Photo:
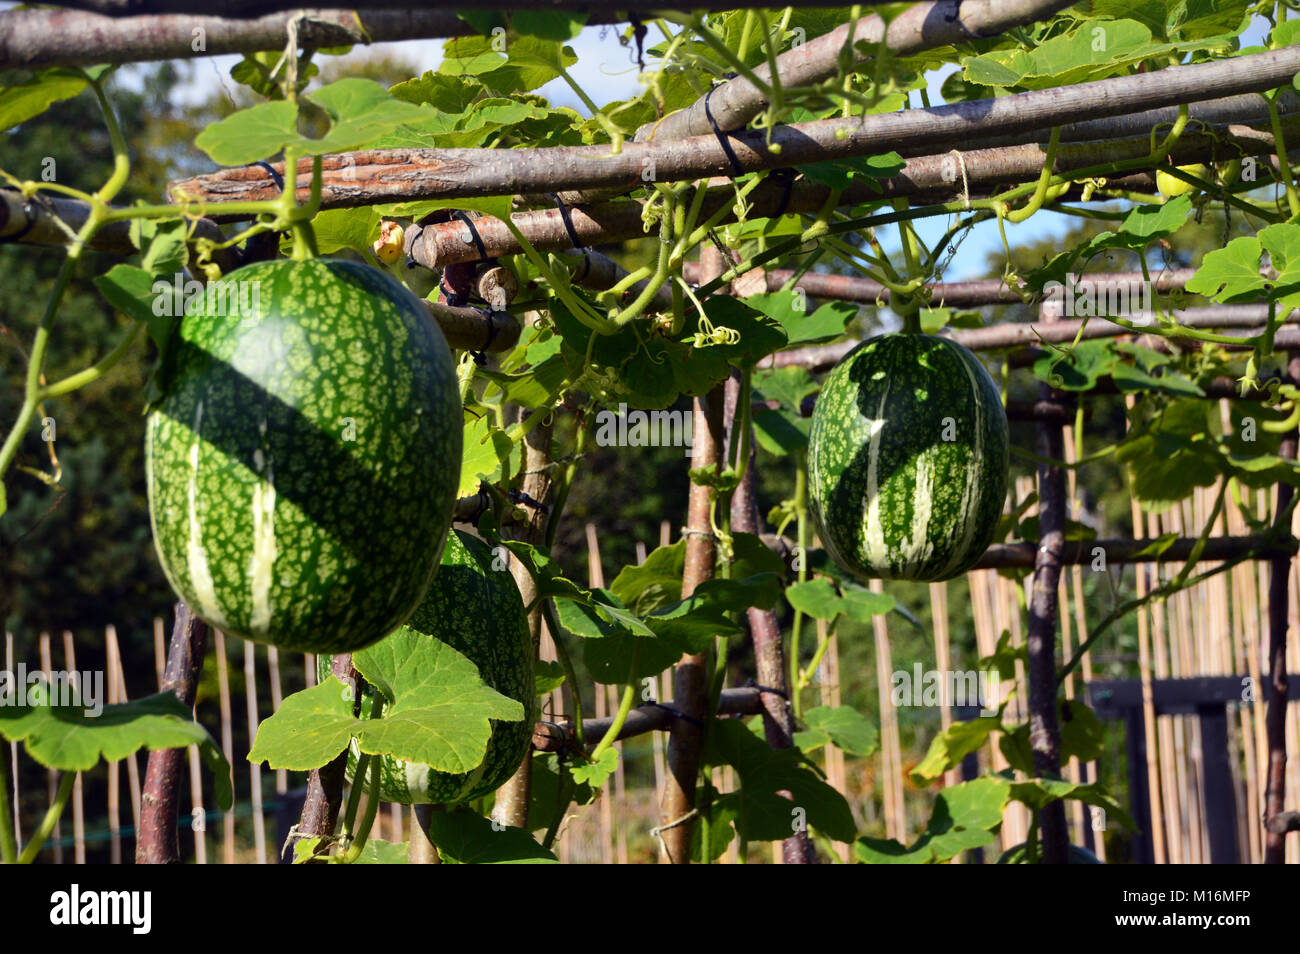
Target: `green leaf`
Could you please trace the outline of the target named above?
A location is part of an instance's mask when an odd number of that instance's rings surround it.
[[[190,223],[183,220],[164,221],[150,220],[133,220],[130,224],[130,236],[135,247],[143,252],[142,267],[151,275],[171,278],[182,270],[188,262],[188,251],[186,243]]]
[[[507,826],[498,827],[490,820],[469,811],[433,812],[428,823],[428,836],[437,847],[442,864],[521,864],[556,863],[555,856],[536,842],[528,831]]]
[[[711,764],[731,764],[739,777],[737,827],[747,840],[781,840],[791,836],[802,820],[835,840],[852,841],[856,836],[856,826],[849,806],[842,795],[819,777],[802,759],[797,749],[773,750],[739,719],[722,719],[712,722],[707,744]],[[790,799],[780,795],[781,790],[790,792]]]
[[[362,254],[369,252],[380,231],[380,217],[371,206],[328,210],[318,213],[312,220],[312,225],[316,238],[318,250],[321,255],[331,255],[342,249],[349,249]]]
[[[857,316],[859,306],[850,302],[833,301],[823,304],[811,314],[807,313],[807,298],[802,290],[792,286],[778,291],[750,296],[745,299],[745,303],[778,322],[784,330],[790,345],[826,340],[843,335],[847,323]]]
[[[680,601],[682,575],[684,570],[685,540],[669,545],[660,547],[651,552],[642,564],[625,566],[610,586],[610,592],[635,612],[645,617],[660,608]]]
[[[997,717],[981,716],[969,721],[956,722],[935,736],[924,759],[911,771],[910,776],[916,784],[923,785],[941,776],[947,771],[959,765],[965,756],[977,750],[987,742],[990,734],[1001,727],[1000,721]]]
[[[221,165],[238,165],[250,163],[277,154],[288,145],[297,149],[302,156],[354,150],[371,144],[382,135],[403,124],[417,122],[429,114],[421,107],[395,98],[381,85],[369,79],[349,77],[320,88],[306,98],[324,110],[332,120],[329,130],[321,139],[311,139],[297,135],[297,108],[287,101],[263,103],[238,112],[208,127],[196,137],[195,144]]]
[[[835,707],[819,706],[805,711],[804,716],[811,742],[813,732],[834,744],[850,755],[864,757],[874,753],[878,746],[878,732],[875,724],[869,721],[860,713],[848,706]],[[796,733],[796,744],[806,752],[810,749],[799,741],[797,737],[805,733]]]
[[[195,146],[202,150],[217,164],[229,166],[247,164],[279,154],[285,144],[298,138],[296,130],[297,108],[286,100],[258,104],[235,113],[206,127],[195,139]]]
[[[878,594],[868,589],[848,582],[842,583],[838,592],[832,582],[821,577],[801,583],[796,583],[786,589],[785,594],[792,607],[814,618],[831,621],[842,613],[859,622],[869,622],[873,616],[888,613],[895,605],[893,598],[887,594]]]
[[[537,696],[546,696],[562,686],[566,678],[562,666],[555,661],[534,660],[534,674]]]
[[[321,767],[345,750],[359,722],[353,715],[352,691],[335,676],[331,675],[316,686],[295,693],[284,699],[279,709],[259,726],[248,758],[250,762],[266,762],[269,767],[303,771]]]
[[[512,445],[505,432],[496,427],[492,418],[485,414],[466,423],[463,438],[463,454],[461,462],[461,473],[457,496],[462,498],[477,493],[481,481],[495,483],[509,475],[502,470],[508,465]]]
[[[555,11],[519,9],[511,13],[510,23],[513,29],[520,35],[536,37],[540,39],[562,42],[577,38],[590,15],[584,12]]]
[[[911,846],[905,847],[896,841],[862,838],[855,845],[855,854],[863,863],[940,863],[948,861],[962,852],[990,844],[995,840],[995,830],[1000,826],[1004,809],[1009,798],[1010,786],[1006,780],[996,776],[988,776],[947,788],[938,793],[931,816],[926,828]]]
[[[1011,797],[1027,805],[1034,811],[1039,811],[1048,804],[1061,799],[1074,799],[1103,808],[1108,817],[1117,819],[1122,826],[1131,831],[1136,830],[1136,824],[1129,814],[1097,783],[1078,783],[1059,779],[1031,778],[1011,782]]]
[[[1266,281],[1260,273],[1260,257],[1262,245],[1256,236],[1242,236],[1232,240],[1224,248],[1212,250],[1205,255],[1196,273],[1186,286],[1188,291],[1225,303],[1239,299],[1256,297],[1266,286]]]
[[[396,99],[417,105],[428,104],[439,114],[454,116],[464,113],[485,91],[485,87],[473,78],[454,76],[428,70],[419,77],[390,87],[389,91]]]
[[[6,697],[0,707],[0,736],[14,742],[22,741],[29,756],[47,768],[69,771],[86,771],[94,767],[101,757],[107,762],[120,761],[142,748],[152,750],[198,745],[202,759],[213,774],[219,807],[228,811],[232,803],[230,765],[205,728],[194,719],[191,709],[183,705],[173,692],[164,692],[123,703],[88,707],[77,697],[72,705],[49,705],[44,703],[16,704]],[[47,700],[51,698],[51,687],[40,683]],[[35,687],[24,687],[30,698]]]
[[[361,751],[374,755],[390,755],[444,772],[465,773],[482,763],[492,731],[491,720],[520,722],[526,713],[522,705],[488,687],[482,680],[474,663],[445,643],[404,626],[381,641],[352,655],[355,668],[392,702],[382,718],[359,721],[353,731]]]
[[[43,113],[55,102],[72,98],[84,90],[88,85],[85,79],[68,70],[52,69],[38,72],[29,80],[0,87],[0,132],[7,131]]]
[[[601,788],[607,780],[617,769],[619,758],[617,750],[612,747],[602,752],[599,759],[595,761],[580,762],[571,766],[571,772],[574,779],[579,782],[587,784],[597,789]]]
[[[754,436],[760,446],[767,452],[777,456],[785,456],[806,450],[808,446],[808,421],[794,417],[789,411],[781,410],[761,409],[753,411],[751,418]]]

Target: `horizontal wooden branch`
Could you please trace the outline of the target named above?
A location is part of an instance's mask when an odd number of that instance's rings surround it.
[[[307,49],[429,38],[461,36],[477,32],[450,9],[379,9],[356,13],[349,9],[296,9],[244,18],[209,14],[217,4],[208,3],[200,15],[175,13],[112,16],[86,11],[51,8],[17,9],[0,12],[0,69],[122,63],[280,50],[288,43],[287,26],[296,17],[299,45]],[[594,24],[614,23],[611,13],[596,13],[587,22]]]
[[[1060,343],[1073,341],[1078,334],[1083,340],[1141,334],[1104,319],[1095,317],[1087,319],[1075,319],[1046,323],[1008,322],[977,329],[950,329],[945,334],[973,351],[1027,347],[1043,342]],[[1244,329],[1242,338],[1258,330],[1267,318],[1267,305],[1215,305],[1170,311],[1171,316],[1186,327],[1202,329]],[[838,362],[860,342],[852,340],[778,352],[763,362],[762,367],[800,366],[815,371],[827,370]],[[1300,342],[1300,331],[1293,324],[1300,321],[1300,310],[1293,310],[1283,318],[1289,325],[1278,330],[1275,344],[1278,350],[1294,347],[1293,341]]]
[[[934,306],[969,307],[1023,303],[1023,292],[1012,289],[1000,278],[957,282],[940,282],[930,286],[930,301]],[[810,297],[870,304],[888,304],[890,296],[889,290],[876,281],[855,276],[836,275],[808,272],[794,284]],[[1196,269],[1176,269],[1157,273],[1152,291],[1159,293],[1180,291],[1195,274]],[[1114,286],[1126,292],[1146,280],[1140,271],[1116,273],[1090,273],[1085,276],[1089,281]],[[778,269],[765,272],[766,291],[775,291],[783,287],[795,274],[793,270]],[[683,275],[688,282],[699,282],[698,263],[686,262],[683,266]]]
[[[69,233],[59,226],[60,220],[73,234],[83,226],[89,214],[89,208],[82,202],[69,198],[43,196],[29,200],[13,189],[0,189],[0,243],[15,243],[37,246],[65,246],[69,244]],[[130,222],[114,222],[99,229],[89,244],[90,249],[126,256],[138,253],[130,237]],[[226,240],[218,225],[210,219],[202,218],[195,225],[194,236],[219,243]],[[238,252],[234,248],[213,252],[213,260],[226,272],[238,266]]]
[[[889,21],[875,14],[842,25],[830,32],[782,53],[774,60],[782,88],[814,85],[836,75],[841,54],[850,40],[871,49],[873,58],[881,43],[889,53],[901,56],[1005,33],[1009,29],[1044,19],[1070,5],[1071,0],[933,0],[912,5]],[[712,134],[711,117],[723,131],[741,128],[769,105],[761,90],[745,77],[735,77],[714,88],[708,96],[683,109],[642,127],[635,138],[662,140]],[[770,84],[772,72],[765,62],[754,69],[755,78]],[[859,50],[850,48],[850,63],[857,64],[864,62]]]
[[[520,321],[509,312],[467,307],[456,307],[441,303],[424,300],[424,304],[438,325],[451,348],[460,350],[498,352],[510,351],[517,343],[521,332]]]
[[[764,131],[729,134],[730,147],[743,171],[759,171],[870,155],[893,149],[949,147],[981,136],[1027,134],[1052,125],[1249,92],[1265,91],[1287,84],[1300,67],[1300,46],[1197,65],[1169,67],[1155,72],[931,108],[779,126],[771,134],[775,150],[769,148]],[[529,149],[424,149],[378,150],[325,158],[323,204],[325,208],[424,198],[459,198],[607,188],[629,191],[652,181],[665,182],[733,175],[730,159],[715,135],[660,142],[628,143],[615,155],[607,145]],[[170,201],[203,200],[211,203],[272,197],[276,191],[272,177],[259,167],[242,167],[171,184]],[[309,161],[303,160],[297,169],[304,184],[308,181]]]
[[[109,16],[136,16],[146,14],[210,14],[214,5],[213,0],[52,0],[52,5],[96,12]],[[315,7],[363,11],[421,9],[455,11],[468,8],[464,0],[315,0]],[[220,4],[222,15],[233,18],[259,17],[268,13],[300,9],[294,0],[225,0]],[[617,10],[637,13],[644,19],[651,19],[664,5],[646,0],[620,0]],[[538,8],[579,12],[587,10],[593,5],[591,0],[545,0],[533,6]],[[691,0],[690,9],[711,11],[736,9],[737,0]],[[509,11],[520,9],[520,0],[475,0],[471,8]],[[826,0],[791,0],[785,5],[803,8],[823,6]],[[883,5],[893,0],[860,0],[864,6]]]
[[[644,705],[631,710],[617,738],[622,739],[668,728],[678,716],[675,708],[669,703]],[[571,723],[539,722],[535,724],[532,746],[535,751],[556,752],[570,750],[576,743]],[[755,714],[761,711],[761,691],[757,686],[722,690],[718,703],[717,715],[740,715]],[[613,723],[613,718],[597,718],[583,721],[584,738],[589,745],[599,740]]]
[[[970,187],[969,199],[999,187],[1034,179],[1039,175],[1047,156],[1044,147],[1037,143],[997,149],[914,157],[900,174],[886,179],[852,183],[839,197],[839,205],[849,207],[882,199],[905,198],[925,205],[955,199],[962,188]],[[568,208],[568,223],[562,211],[552,208],[514,213],[511,222],[532,245],[542,251],[557,251],[573,248],[573,233],[586,246],[646,236],[641,201],[618,200]],[[408,253],[420,264],[430,268],[479,259],[478,243],[463,222],[446,222],[424,227],[408,247]],[[750,193],[748,219],[819,210],[830,197],[830,188],[820,183],[801,178],[788,185],[775,181],[764,183]],[[1130,139],[1122,142],[1063,148],[1057,167],[1065,172],[1105,162],[1137,159],[1149,153],[1147,140]],[[502,219],[485,216],[476,219],[474,228],[488,258],[516,254],[523,250],[516,236]],[[722,222],[735,222],[733,187],[726,178],[710,180],[710,194],[701,207],[703,217],[722,211]],[[1173,153],[1175,162],[1194,162],[1212,158],[1217,143],[1212,137],[1190,133]],[[392,197],[379,195],[383,188],[372,183],[364,188],[373,202]],[[1285,121],[1288,129],[1300,134],[1299,117]],[[1268,148],[1260,143],[1247,143],[1246,153]],[[1126,185],[1150,188],[1149,177]],[[408,176],[401,188],[409,189],[415,176]],[[396,175],[395,169],[380,173],[385,178]],[[357,154],[364,160],[373,158],[374,153]],[[253,179],[264,179],[264,173],[258,169]]]
[[[1183,537],[1174,540],[1161,551],[1151,539],[1122,539],[1066,540],[1061,561],[1067,565],[1089,565],[1102,558],[1105,565],[1156,562],[1186,562],[1197,542],[1196,538]],[[1215,537],[1208,538],[1200,557],[1200,562],[1217,562],[1248,555],[1258,559],[1294,555],[1297,543],[1271,543],[1263,536],[1251,535]],[[975,565],[975,569],[1033,568],[1038,545],[1034,542],[1015,542],[1004,544],[993,544]]]

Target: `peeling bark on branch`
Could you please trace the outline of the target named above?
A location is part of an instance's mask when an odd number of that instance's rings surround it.
[[[923,109],[778,126],[771,133],[780,153],[769,150],[765,132],[744,132],[727,136],[744,171],[759,171],[896,150],[928,150],[957,142],[968,144],[982,136],[1030,135],[1038,130],[1070,122],[1114,116],[1133,111],[1269,90],[1289,83],[1300,66],[1300,46],[1282,50],[1039,91]],[[730,159],[712,134],[665,142],[628,143],[614,156],[607,145],[531,149],[370,150],[345,157],[327,156],[323,164],[325,208],[422,197],[464,197],[610,187],[628,191],[644,186],[643,175],[653,163],[655,181],[664,182],[732,175]],[[180,202],[184,194],[211,202],[270,197],[279,190],[261,167],[245,167],[171,184],[170,200]],[[421,173],[428,183],[416,192],[410,179]],[[302,160],[299,174],[309,174],[310,162]],[[356,180],[342,178],[346,168]]]

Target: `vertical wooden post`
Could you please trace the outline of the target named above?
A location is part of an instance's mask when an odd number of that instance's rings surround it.
[[[793,748],[794,721],[790,709],[786,659],[781,631],[774,612],[750,607],[747,614],[756,665],[756,683],[765,688],[761,695],[764,735],[771,748],[779,750]],[[758,535],[761,529],[756,496],[756,443],[751,441],[749,459],[744,478],[734,493],[731,504],[731,523],[733,531]],[[806,831],[798,830],[782,841],[782,857],[785,864],[816,864],[816,853]],[[750,401],[752,396],[740,393],[740,377],[734,373],[727,382],[725,414],[729,431],[735,424],[740,401]],[[781,796],[791,797],[786,791]]]
[[[1270,864],[1283,864],[1285,859],[1285,832],[1275,832],[1267,828],[1268,820],[1284,812],[1287,752],[1286,747],[1286,720],[1289,690],[1286,651],[1288,627],[1288,592],[1291,558],[1275,558],[1269,562],[1270,578],[1268,600],[1269,624],[1269,680],[1272,692],[1267,705],[1265,720],[1268,743],[1268,766],[1264,818],[1266,828],[1264,861]],[[1297,450],[1297,433],[1293,430],[1283,438],[1279,454],[1285,459],[1295,460]],[[1289,504],[1294,492],[1290,484],[1278,483],[1275,513],[1279,515]],[[1288,375],[1293,382],[1300,381],[1300,355],[1292,355],[1288,362]]]
[[[1028,662],[1030,741],[1036,773],[1041,777],[1060,777],[1060,738],[1057,710],[1056,652],[1057,602],[1064,542],[1066,491],[1063,467],[1041,462],[1038,466],[1040,538],[1035,563],[1027,640]],[[1058,800],[1045,807],[1040,814],[1044,863],[1062,864],[1068,861],[1068,834],[1063,802]],[[1040,418],[1037,424],[1037,454],[1043,458],[1060,461],[1064,455],[1063,434],[1060,422]],[[1040,402],[1059,402],[1061,396],[1045,383],[1040,386]],[[1039,313],[1046,323],[1059,317],[1053,305],[1045,304]]]
[[[180,862],[177,823],[177,806],[180,782],[186,751],[179,748],[153,751],[149,755],[141,804],[141,821],[137,835],[136,860],[138,864],[176,863]],[[173,691],[185,706],[193,707],[209,633],[208,625],[194,616],[185,604],[178,602],[175,606],[175,621],[162,683],[162,691]]]
[[[309,774],[307,790],[296,834],[300,838],[325,837],[333,834],[342,802],[342,791],[345,780],[348,751],[346,749],[330,762]],[[331,673],[353,689],[354,715],[360,715],[360,693],[356,692],[358,675],[352,666],[350,652],[333,655],[331,662]]]
[[[536,501],[547,505],[553,482],[550,466],[552,462],[552,425],[544,421],[532,429],[524,438],[521,491]],[[516,773],[497,791],[492,814],[496,821],[512,827],[527,828],[531,785],[531,757],[524,759]],[[529,508],[528,520],[517,537],[527,543],[538,544],[544,543],[549,515],[547,511]],[[536,588],[531,576],[519,561],[511,559],[511,568],[526,606],[536,598]],[[539,658],[544,627],[540,605],[529,614],[529,625],[533,641],[534,659]],[[538,313],[529,313],[529,324],[536,323]],[[531,413],[524,408],[521,418]],[[552,639],[558,638],[558,634],[551,634]]]

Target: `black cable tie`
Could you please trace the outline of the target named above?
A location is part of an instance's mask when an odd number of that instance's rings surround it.
[[[281,175],[275,171],[273,167],[266,160],[258,160],[251,165],[260,167],[266,170],[272,179],[277,188],[283,191],[285,183]]]
[[[35,205],[30,199],[25,201],[22,206],[22,211],[26,220],[25,225],[18,231],[10,235],[0,238],[0,243],[17,243],[33,229],[37,220],[37,214]]]
[[[787,212],[791,200],[794,181],[798,173],[796,169],[787,167],[774,170],[770,173],[770,177],[778,179],[783,183],[783,191],[782,198],[777,210],[772,217],[779,218]]]
[[[494,310],[481,308],[477,309],[487,322],[487,339],[481,350],[485,352],[489,350],[498,332],[498,328],[496,316],[499,313]]]
[[[412,224],[410,229],[406,230],[405,239],[405,244],[407,248],[413,249],[421,237],[424,229],[423,220]],[[413,269],[419,264],[409,252],[406,259],[406,265],[407,269]]]
[[[445,284],[445,270],[439,278],[439,288],[442,293],[447,304],[452,307],[462,307],[468,304],[469,300],[469,294],[453,292]]]
[[[585,248],[576,231],[570,216],[569,208],[560,197],[558,193],[547,193],[548,197],[553,200],[561,216],[564,225],[574,249],[581,250]]]
[[[515,503],[521,503],[534,509],[541,513],[549,513],[548,506],[538,501],[525,492],[513,489],[508,492],[509,499]]]
[[[591,259],[586,249],[583,249],[584,254],[583,256],[584,266],[581,274],[572,278],[571,281],[580,284],[587,276],[590,272],[591,268]]]
[[[710,98],[719,86],[713,86],[704,98],[704,107],[705,115],[720,145],[731,165],[734,173],[733,178],[743,175],[745,171],[738,158],[732,148],[726,134],[719,126],[713,116],[710,105]]]
[[[681,719],[698,727],[703,727],[703,722],[695,717],[689,715],[674,707],[655,701],[649,701],[646,705],[664,710],[677,719]]]
[[[643,51],[643,45],[649,29],[635,12],[629,12],[629,21],[632,28],[636,47],[636,61],[640,72],[645,70]]]
[[[457,210],[452,213],[452,217],[461,221],[465,224],[467,228],[481,260],[486,260],[489,258],[483,241],[472,219],[463,210]]]
[[[754,679],[750,678],[744,684],[744,688],[754,688],[758,690],[760,694],[775,694],[788,701],[789,697],[786,691],[773,687],[764,686],[756,683]]]

